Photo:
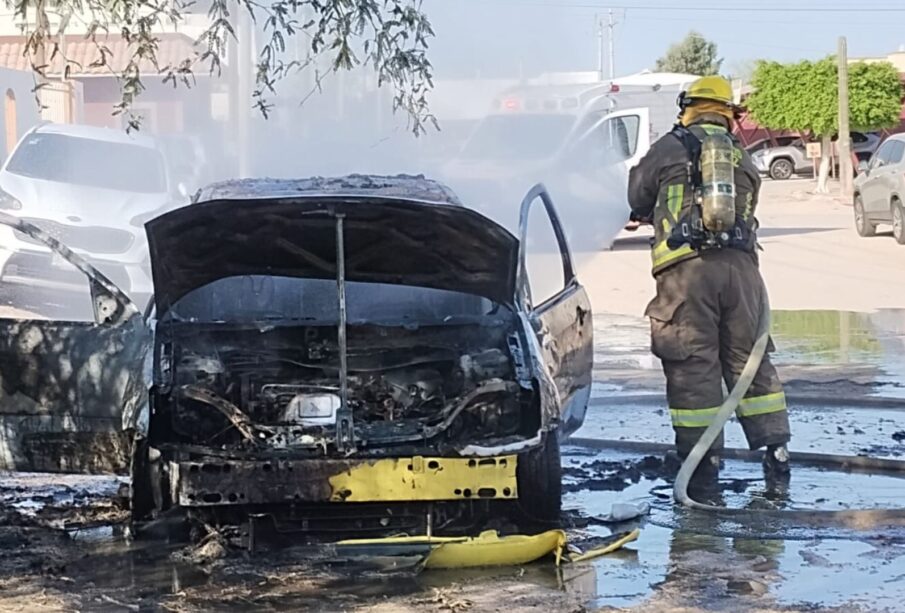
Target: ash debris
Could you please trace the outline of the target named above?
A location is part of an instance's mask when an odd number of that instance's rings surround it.
[[[671,477],[675,472],[669,464],[663,459],[652,456],[646,456],[640,460],[619,462],[602,460],[591,461],[577,466],[563,467],[563,475],[568,477],[569,481],[563,484],[563,492],[568,493],[582,491],[622,491],[631,485],[639,483],[643,479],[654,481]]]

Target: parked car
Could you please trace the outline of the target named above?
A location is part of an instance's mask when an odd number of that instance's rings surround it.
[[[779,147],[788,146],[796,141],[800,141],[800,136],[779,136],[771,140],[769,138],[756,141],[745,148],[749,154],[753,155],[759,151],[779,146]]]
[[[1,214],[0,222],[47,244],[86,272],[96,297],[97,324],[90,326],[47,321],[0,321],[0,371],[6,393],[0,397],[0,420],[17,420],[17,427],[0,427],[0,468],[19,470],[131,470],[135,520],[186,509],[220,524],[253,521],[285,529],[341,528],[370,534],[439,529],[502,505],[548,523],[559,518],[561,494],[560,441],[582,425],[590,395],[593,342],[589,300],[578,279],[554,206],[540,185],[522,201],[521,220],[540,212],[556,231],[565,285],[543,302],[534,302],[526,270],[526,220],[519,238],[461,203],[447,187],[417,177],[351,177],[295,181],[245,180],[204,188],[198,202],[153,219],[146,225],[155,289],[152,308],[145,320],[121,290],[34,226]],[[38,406],[47,420],[30,420]]]
[[[143,223],[175,201],[174,187],[170,184],[164,159],[154,140],[147,136],[129,135],[123,131],[79,125],[47,123],[37,126],[25,134],[0,169],[0,209],[38,226],[84,257],[128,294],[147,301],[152,291]],[[49,249],[26,234],[4,227],[0,231],[0,280],[4,285],[47,290],[65,295],[82,289],[84,282],[79,272],[53,255]]]
[[[893,235],[899,244],[905,244],[905,211],[902,204],[905,199],[905,134],[896,134],[887,138],[869,162],[862,161],[859,166],[859,173],[854,182],[854,200],[853,204],[856,230],[861,237],[875,236],[878,225],[892,225]]]
[[[764,146],[764,141],[758,141],[756,149],[748,148],[752,155],[752,159],[759,172],[768,176],[775,180],[783,180],[791,178],[794,174],[804,174],[813,173],[814,168],[812,159],[807,157],[805,143],[801,137],[779,137],[777,146]],[[881,140],[879,134],[854,132],[851,134],[853,151],[859,159],[868,159],[878,147]]]

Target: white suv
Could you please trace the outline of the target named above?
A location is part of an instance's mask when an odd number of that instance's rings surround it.
[[[854,211],[856,231],[862,236],[874,236],[878,225],[891,225],[894,237],[899,244],[905,244],[905,165],[905,134],[895,134],[884,141],[868,163],[863,161],[859,164],[859,173],[854,182]]]
[[[164,158],[154,139],[143,135],[131,135],[119,130],[67,124],[42,124],[26,133],[0,169],[0,210],[31,222],[82,256],[140,304],[145,304],[152,293],[147,245],[143,225],[145,221],[168,209],[175,201]],[[0,232],[0,281],[6,287],[13,285],[56,292],[84,292],[84,279],[80,273],[29,236],[2,225]]]

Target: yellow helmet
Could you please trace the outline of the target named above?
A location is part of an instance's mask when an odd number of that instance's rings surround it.
[[[734,108],[733,93],[731,83],[726,79],[716,75],[702,77],[692,82],[688,89],[680,94],[678,103],[681,109],[691,104],[696,100],[709,100],[719,102]]]

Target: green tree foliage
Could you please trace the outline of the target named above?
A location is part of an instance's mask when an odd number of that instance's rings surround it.
[[[822,156],[819,170],[817,192],[826,192],[830,163],[831,137],[838,131],[838,73],[836,60],[831,57],[816,62],[806,61],[790,64],[771,62],[760,62],[752,80],[753,92],[745,101],[754,121],[768,128],[809,132],[823,141]],[[899,123],[902,106],[902,89],[898,73],[892,64],[886,62],[874,63],[855,62],[849,65],[849,119],[851,130],[868,131],[894,126]]]
[[[838,82],[836,61],[832,57],[815,62],[807,61],[791,64],[782,64],[774,62],[760,62],[752,80],[753,92],[745,101],[754,121],[768,128],[807,131],[819,136],[832,135],[838,130]],[[886,62],[874,63],[855,62],[849,65],[850,126],[853,130],[866,131],[890,127],[898,124],[902,107],[902,91],[898,73],[892,65]]]
[[[72,17],[83,22],[88,32],[87,37],[98,48],[100,60],[91,67],[106,67],[119,79],[123,97],[115,112],[128,116],[131,127],[138,127],[139,118],[131,114],[132,104],[144,89],[142,69],[149,64],[155,66],[165,82],[190,86],[197,71],[220,74],[228,43],[236,39],[236,17],[247,13],[260,33],[256,38],[256,84],[251,102],[266,116],[280,81],[293,73],[327,65],[332,72],[367,66],[376,73],[379,84],[394,88],[394,109],[406,112],[416,135],[435,120],[428,110],[427,95],[432,88],[432,67],[427,57],[428,41],[435,35],[419,0],[271,0],[262,3],[255,0],[101,0],[5,0],[14,12],[27,40],[26,52],[34,70],[43,81],[48,66],[61,55],[67,73],[78,68],[58,45],[58,37]],[[168,65],[161,65],[157,59],[160,32],[177,30],[199,6],[206,10],[210,25],[197,41],[194,55]],[[111,64],[113,53],[105,44],[105,34],[120,35],[129,45],[129,56],[124,67],[114,70]],[[287,59],[286,49],[293,49],[299,39],[307,53],[302,59]],[[61,26],[52,29],[47,14],[55,14],[61,17]],[[323,74],[317,73],[315,81],[319,84]]]
[[[718,74],[723,60],[717,57],[717,48],[716,44],[706,39],[699,33],[691,30],[681,42],[671,45],[665,55],[656,61],[656,71],[683,73],[703,76],[708,75]]]

